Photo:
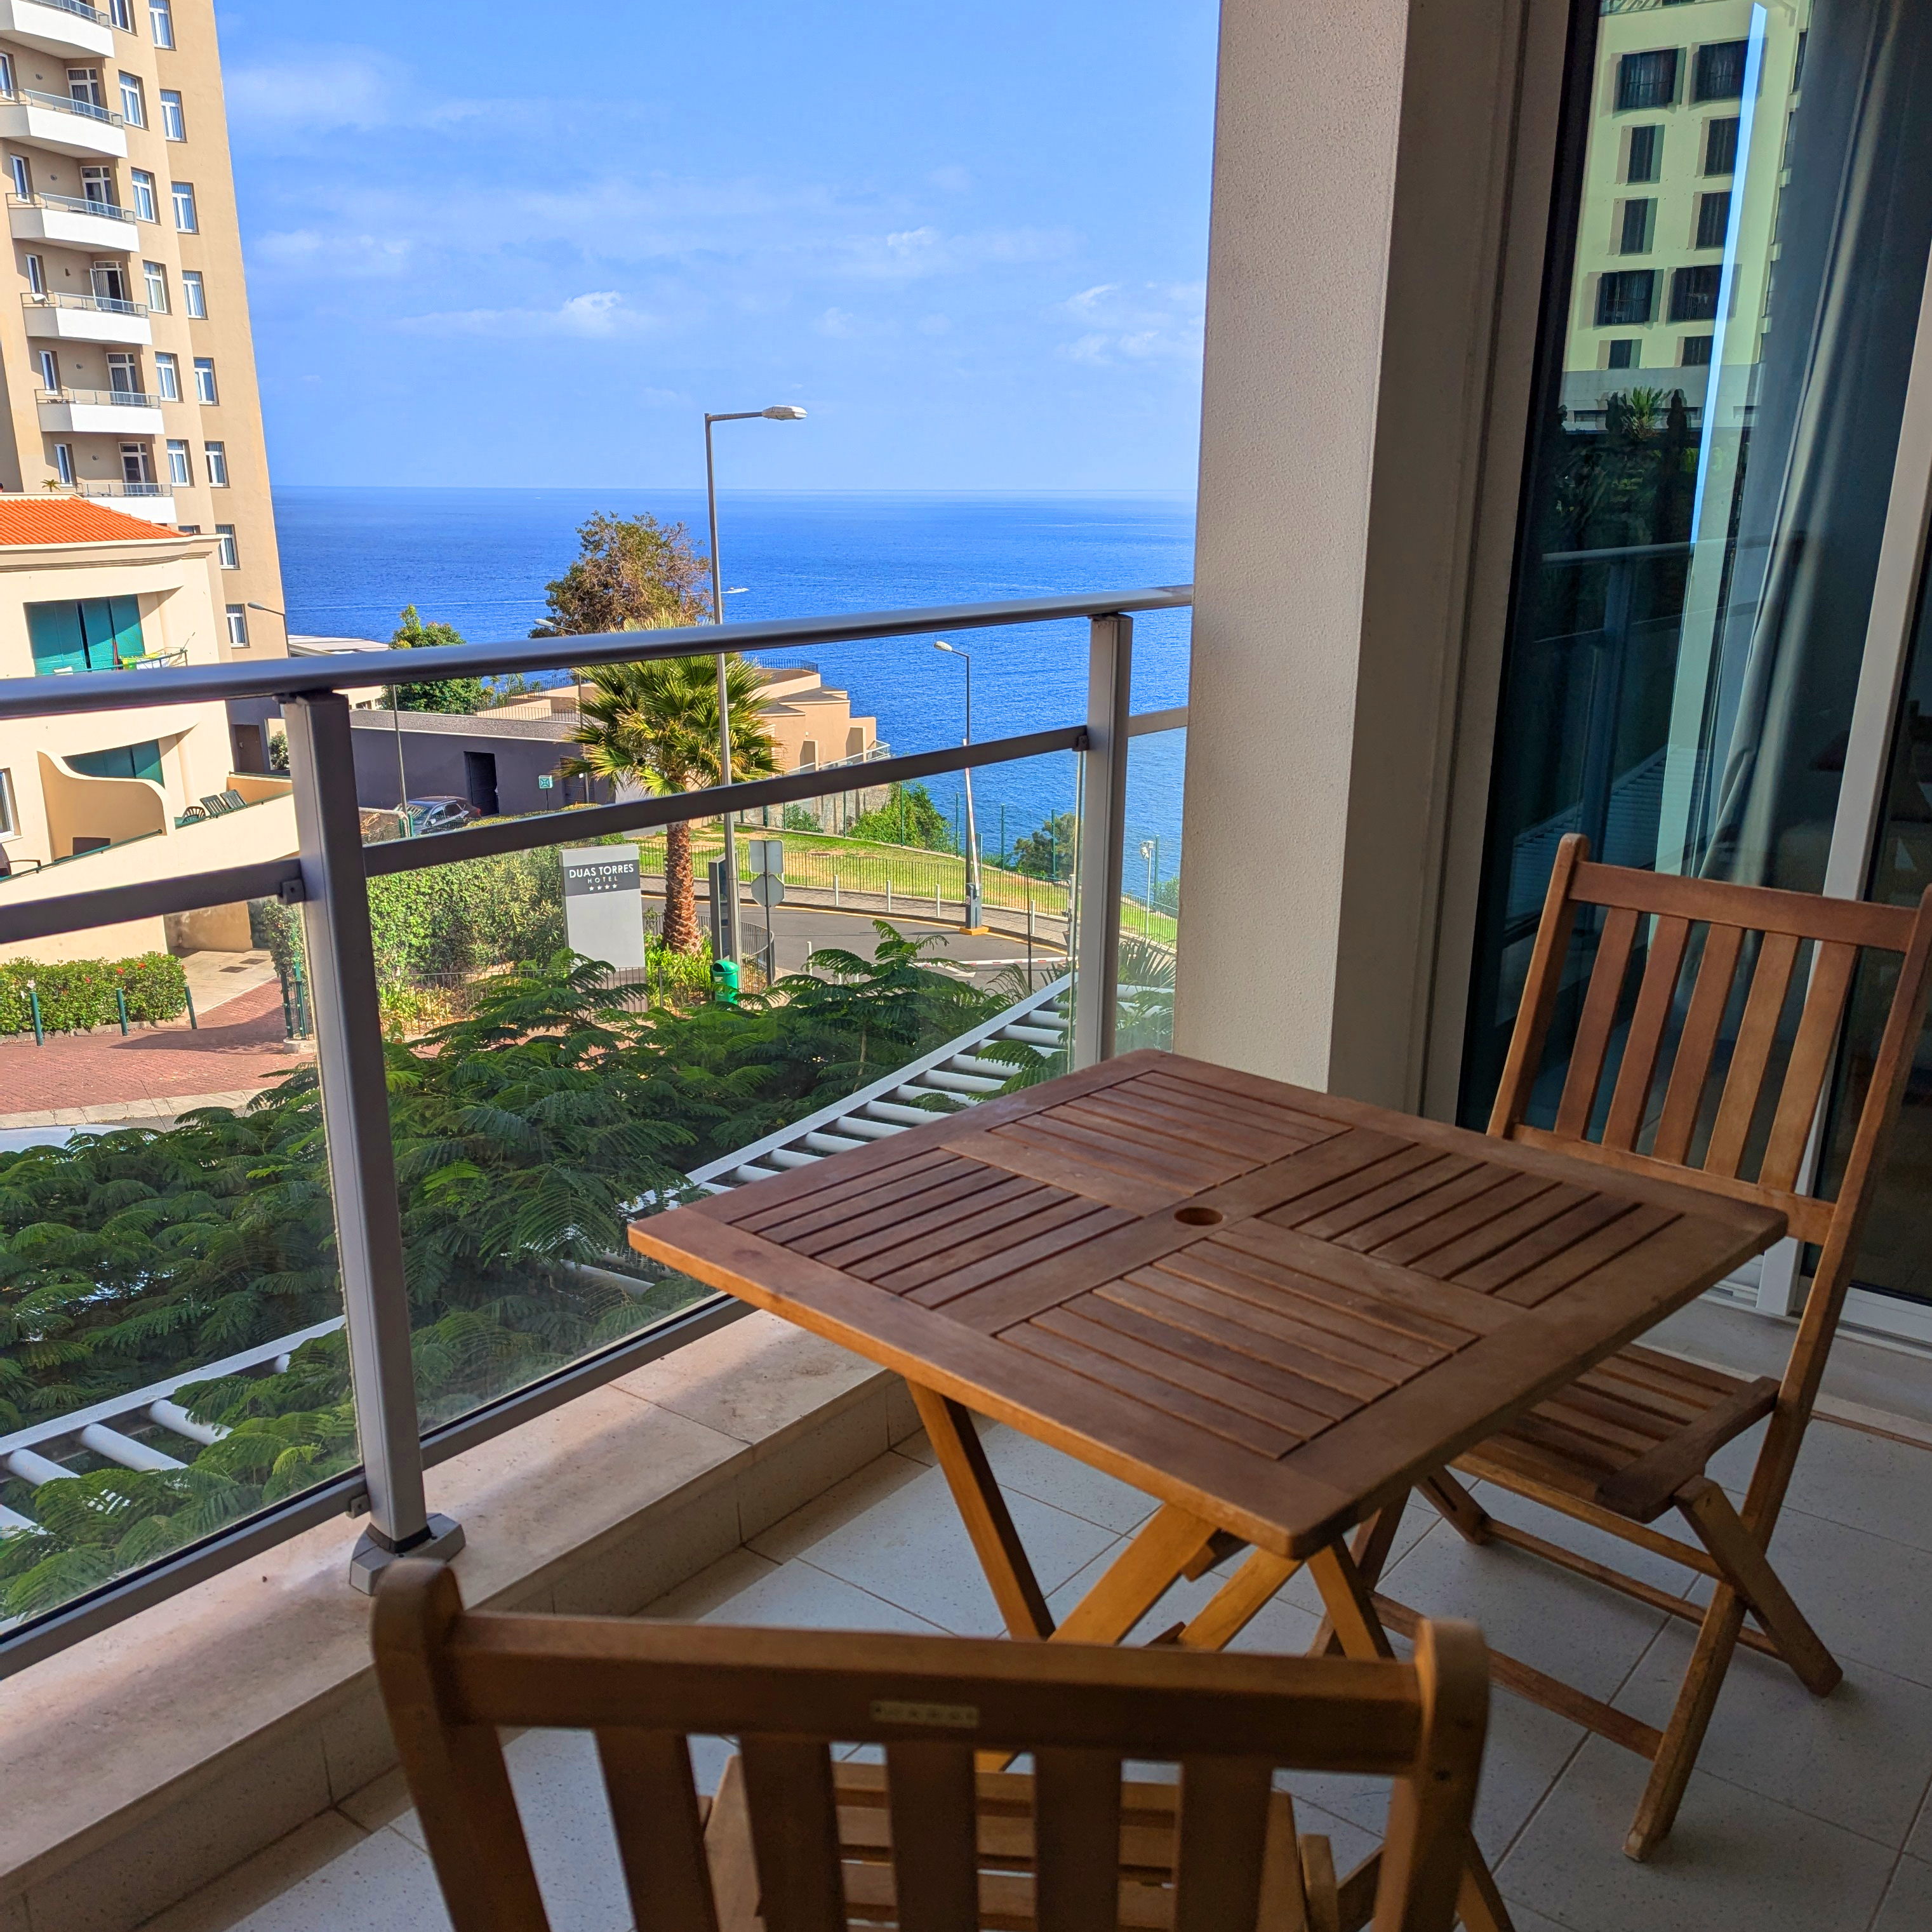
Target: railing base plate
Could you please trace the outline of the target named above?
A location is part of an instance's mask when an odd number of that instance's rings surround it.
[[[380,1573],[401,1554],[446,1562],[452,1558],[464,1547],[465,1537],[461,1525],[446,1515],[432,1514],[428,1520],[429,1538],[406,1551],[393,1551],[380,1543],[366,1530],[359,1538],[350,1558],[349,1580],[352,1587],[364,1594],[374,1594]]]

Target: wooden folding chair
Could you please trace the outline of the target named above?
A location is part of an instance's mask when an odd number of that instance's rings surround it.
[[[1663,1732],[1508,1659],[1492,1656],[1498,1680],[1652,1760],[1652,1769],[1624,1849],[1642,1858],[1670,1830],[1736,1644],[1780,1657],[1816,1695],[1832,1690],[1842,1673],[1772,1569],[1766,1554],[1813,1408],[1921,1029],[1932,967],[1932,890],[1915,910],[1624,869],[1588,862],[1587,842],[1573,835],[1559,848],[1489,1131],[1492,1134],[1766,1204],[1785,1213],[1792,1235],[1822,1250],[1782,1380],[1736,1377],[1640,1346],[1625,1348],[1454,1466],[1684,1564],[1717,1585],[1706,1608],[1492,1517],[1446,1472],[1424,1493],[1465,1537],[1523,1548],[1700,1626],[1694,1654],[1669,1724]],[[1863,1006],[1883,1004],[1885,979],[1893,979],[1885,1027],[1864,1084],[1835,1198],[1799,1192],[1854,982]],[[1594,964],[1582,995],[1569,1065],[1550,1129],[1526,1120],[1580,907],[1605,909]],[[1718,1449],[1765,1418],[1771,1419],[1742,1512],[1703,1472]],[[1646,1527],[1674,1507],[1696,1538],[1688,1543]],[[1626,994],[1634,950],[1646,922],[1652,922],[1634,1000]]]
[[[638,1932],[827,1932],[888,1922],[908,1931],[1330,1932],[1363,1922],[1372,1895],[1376,1932],[1447,1932],[1454,1922],[1487,1715],[1488,1664],[1480,1634],[1467,1624],[1422,1624],[1412,1664],[659,1623],[590,1617],[467,1613],[448,1568],[404,1558],[384,1572],[374,1606],[375,1666],[455,1932],[544,1932],[548,1924],[506,1768],[499,1726],[592,1730]],[[1384,1852],[1338,1888],[1324,1840],[1296,1838],[1291,1800],[1272,1785],[1277,1766],[1387,1775],[1395,1780]],[[692,1734],[733,1736],[740,1744],[707,1811],[695,1793],[687,1741]],[[975,1749],[1033,1754],[1032,1774],[975,1772]],[[1178,1782],[1122,1781],[1125,1760],[1178,1762]],[[831,1762],[833,1742],[883,1744],[884,1765]]]

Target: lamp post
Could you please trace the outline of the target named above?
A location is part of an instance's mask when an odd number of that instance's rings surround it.
[[[965,906],[964,930],[970,933],[982,932],[981,878],[970,766],[963,770],[966,823]],[[965,666],[965,744],[969,748],[972,742],[971,685],[971,654],[939,639],[934,644],[937,650],[959,658]]]
[[[1156,837],[1142,842],[1141,855],[1147,862],[1147,885],[1144,908],[1144,939],[1150,942],[1150,925],[1155,877],[1158,860],[1159,840]]]
[[[803,420],[807,412],[796,405],[775,405],[758,411],[706,412],[704,419],[710,571],[714,626],[724,624],[722,567],[719,556],[712,430],[716,422],[762,418],[779,421]],[[726,958],[735,964],[737,955],[737,877],[735,857],[734,814],[728,809],[722,814],[724,902],[718,923],[720,943]],[[732,752],[728,689],[726,653],[721,652],[716,659],[721,784],[728,787],[732,778]]]

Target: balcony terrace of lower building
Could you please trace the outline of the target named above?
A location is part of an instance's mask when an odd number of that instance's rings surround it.
[[[141,246],[136,218],[132,211],[98,199],[39,193],[29,198],[10,194],[8,198],[9,228],[14,239],[82,248],[98,253],[134,254]]]
[[[152,344],[152,335],[147,306],[138,302],[98,295],[28,292],[22,295],[27,335],[32,338],[146,346]]]
[[[16,86],[10,95],[0,98],[0,137],[76,157],[125,158],[128,152],[123,117],[112,110],[80,99]]]
[[[107,56],[113,52],[112,29],[106,15],[84,0],[0,0],[0,35],[52,54]]]
[[[156,436],[163,432],[162,397],[126,389],[97,390],[64,388],[58,391],[41,390],[36,392],[37,411],[41,429],[52,434],[94,434]]]

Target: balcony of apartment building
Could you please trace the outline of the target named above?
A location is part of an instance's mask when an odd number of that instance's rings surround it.
[[[8,200],[10,231],[16,240],[45,242],[87,249],[94,254],[134,254],[141,244],[134,212],[102,197],[68,196],[42,192],[27,196],[10,193]]]
[[[979,1439],[1003,1500],[968,1531],[951,1513],[974,1454],[959,1426],[861,1353],[744,1304],[626,1245],[625,1223],[782,1223],[800,1193],[946,1123],[988,1137],[1019,1117],[1028,1075],[1102,1076],[1129,1047],[1169,1042],[1226,1074],[1222,1112],[1186,1121],[1246,1173],[1241,1082],[1292,1083],[1312,1108],[1392,1110],[1415,1140],[1481,1126],[1520,1010],[1574,1064],[1532,1095],[1545,1137],[1608,1133],[1604,1172],[1651,1172],[1652,1051],[1748,1025],[1716,1089],[1796,1060],[1814,1082],[1779,1127],[1805,1226],[1828,1211],[1835,1127],[1874,1082],[1868,996],[1826,947],[1714,948],[1727,997],[1688,967],[1708,921],[1620,907],[1552,940],[1525,1009],[1552,870],[1574,834],[1652,896],[1721,884],[1794,919],[1790,896],[1888,931],[1910,920],[1929,871],[1922,589],[1932,497],[1932,340],[1921,326],[1932,182],[1916,146],[1881,140],[1932,65],[1911,9],[1850,49],[1814,32],[1805,138],[1852,142],[1778,227],[1780,286],[1826,339],[1714,357],[1717,410],[1690,426],[1618,394],[1605,426],[1572,429],[1568,255],[1551,236],[1592,220],[1578,128],[1600,80],[1590,9],[1497,7],[1338,11],[1327,0],[1230,0],[1224,11],[1196,583],[730,627],[758,659],[860,640],[928,656],[934,638],[1011,632],[1084,669],[1083,694],[1022,734],[878,760],[880,784],[1026,768],[1064,806],[1076,873],[1063,891],[1064,944],[982,986],[962,969],[920,984],[958,1024],[844,1054],[821,1086],[772,1046],[755,944],[789,877],[741,845],[746,887],[718,937],[743,968],[746,1037],[698,1111],[652,1115],[646,1171],[616,1165],[682,1010],[630,898],[672,825],[810,806],[818,770],[365,844],[344,690],[431,676],[550,674],[715,646],[716,630],[160,670],[112,687],[124,707],[280,696],[299,848],[228,869],[48,894],[17,912],[0,895],[0,944],[244,898],[290,954],[320,1077],[239,1112],[189,1124],[196,1184],[170,1205],[166,1140],[129,1142],[98,1184],[135,1216],[50,1282],[85,1316],[163,1276],[151,1225],[207,1270],[148,1309],[118,1385],[64,1384],[45,1412],[0,1436],[14,1534],[45,1538],[44,1593],[1,1634],[4,1890],[32,1931],[154,1923],[162,1932],[436,1924],[425,1827],[397,1774],[359,1593],[400,1549],[449,1558],[472,1605],[898,1632],[1043,1634],[1158,1517],[1076,1421],[1050,1447],[1017,1397]],[[1608,1532],[1626,1520],[1592,1504],[1581,1518],[1490,1481],[1376,1514],[1354,1546],[1378,1594],[1353,1600],[1354,1641],[1384,1597],[1430,1616],[1473,1616],[1514,1660],[1492,1699],[1474,1837],[1524,1932],[1760,1932],[1778,1925],[1907,1932],[1932,1904],[1932,1353],[1924,1184],[1928,1057],[1908,1018],[1887,1034],[1904,1100],[1769,1555],[1845,1680],[1826,1696],[1787,1669],[1768,1585],[1729,1625],[1736,1660],[1694,1717],[1702,1749],[1673,1828],[1645,1862],[1624,1853],[1713,1574],[1688,1532],[1627,1537],[1645,1554],[1614,1584]],[[1475,1268],[1596,1206],[1526,1142],[1502,1202],[1472,1209],[1486,1136],[1459,1137],[1452,1159],[1400,1141],[1307,1196],[1281,1244],[1348,1292],[1385,1294],[1373,1327],[1442,1285],[1360,1213],[1400,1218],[1439,1182]],[[1696,1507],[1750,1510],[1757,1426],[1822,1264],[1786,1238],[1643,1330],[1652,1372],[1747,1397]],[[1136,1292],[1114,1311],[1037,1324],[1037,1360],[1105,1354],[1229,1442],[1311,1384],[1278,1365],[1244,1370],[1192,1276],[1168,1297],[1186,1339],[1151,1366]],[[633,1908],[592,1751],[540,1726],[509,1744],[510,1779],[558,1927],[629,1923]],[[586,990],[513,956],[422,982],[393,976],[404,920],[440,936],[548,882],[548,917],[616,908],[650,962]],[[1184,784],[1187,885],[1180,911],[1126,905],[1130,799]],[[1173,1126],[1143,1121],[1090,1182],[1137,1241],[1220,1224],[1118,1178],[1173,1156]],[[1197,1539],[1130,1629],[1182,1642],[1251,1556]],[[1297,1786],[1297,1815],[1346,1867],[1373,1852],[1388,1816],[1356,1779]],[[1247,1627],[1250,1648],[1327,1648],[1334,1599],[1292,1576]],[[856,1246],[952,1239],[951,1202],[914,1227],[901,1196],[808,1232]],[[1186,704],[1136,687],[1136,642],[1186,625]],[[0,688],[0,719],[50,729],[89,681]],[[56,1515],[80,1479],[146,1511],[124,1539]],[[1240,1262],[1214,1276],[1231,1300],[1286,1320]],[[1081,1108],[1056,1134],[1064,1178],[1096,1133]],[[1715,8],[1642,10],[1646,32],[1695,32]],[[1023,1545],[1038,1603],[988,1586]],[[849,1286],[842,1266],[795,1259],[793,1287]],[[1861,88],[1825,87],[1832,61],[1880,59]],[[1563,1427],[1622,1426],[1583,1389]],[[1781,188],[1784,144],[1740,160]],[[696,1028],[714,1046],[740,1023],[706,1006]]]
[[[144,346],[152,344],[152,336],[147,307],[141,302],[110,294],[29,291],[22,294],[27,335],[34,338]]]
[[[0,0],[0,36],[54,55],[87,54],[100,57],[113,52],[112,27],[106,14],[83,0]]]
[[[58,94],[26,87],[16,82],[9,92],[0,96],[0,137],[82,159],[125,158],[128,152],[124,118],[117,112],[78,94]]]
[[[96,434],[154,436],[161,434],[164,424],[160,397],[130,388],[98,390],[64,386],[57,390],[40,389],[36,392],[37,413],[41,429],[50,434]]]

